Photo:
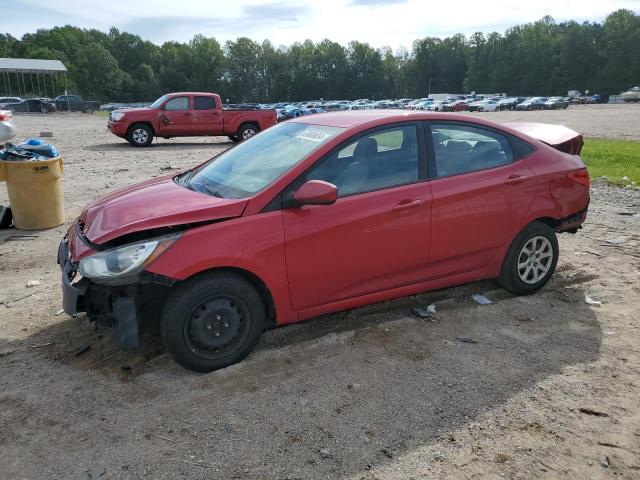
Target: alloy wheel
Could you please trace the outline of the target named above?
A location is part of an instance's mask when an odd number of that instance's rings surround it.
[[[517,269],[520,280],[529,285],[535,284],[542,280],[549,271],[553,260],[553,248],[550,241],[545,236],[535,236],[527,241],[523,246],[518,255]]]
[[[138,128],[133,131],[132,139],[133,137],[134,142],[140,144],[144,144],[148,139],[148,135],[147,131],[141,128]]]
[[[251,128],[247,128],[242,132],[242,136],[243,140],[245,140],[255,135],[256,133],[256,131],[255,130]]]

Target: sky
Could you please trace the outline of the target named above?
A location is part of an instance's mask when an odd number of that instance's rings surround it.
[[[558,22],[570,19],[578,21],[601,21],[614,10],[625,7],[640,14],[640,2],[636,0],[536,0],[532,1],[474,0],[421,1],[417,0],[245,0],[241,1],[227,0],[109,0],[98,2],[87,0],[0,0],[0,10],[3,21],[0,30],[18,38],[37,29],[69,24],[83,28],[94,28],[105,31],[113,26],[159,44],[171,40],[186,42],[199,33],[215,38],[221,43],[243,36],[259,41],[269,38],[275,46],[287,45],[307,39],[317,42],[327,38],[345,45],[352,40],[370,43],[374,47],[389,46],[395,50],[402,47],[409,49],[415,39],[430,36],[446,37],[458,33],[469,35],[475,32],[503,31],[513,25],[535,21],[549,14]]]

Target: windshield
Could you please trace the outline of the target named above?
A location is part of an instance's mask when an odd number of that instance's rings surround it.
[[[154,109],[159,107],[168,97],[168,95],[163,95],[151,104],[148,108],[150,108]]]
[[[245,198],[254,194],[267,186],[322,145],[342,132],[342,128],[290,122],[285,122],[273,127],[221,154],[194,171],[190,172],[185,180],[189,186],[199,191],[224,198]]]

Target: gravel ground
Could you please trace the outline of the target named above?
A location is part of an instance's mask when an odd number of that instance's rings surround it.
[[[73,319],[58,314],[61,299],[55,251],[62,234],[87,202],[119,187],[175,169],[190,167],[231,145],[222,138],[158,140],[149,149],[136,149],[105,131],[105,117],[80,115],[16,116],[20,139],[49,129],[65,159],[64,183],[67,225],[37,233],[35,240],[7,241],[16,231],[0,231],[0,479],[127,479],[156,478],[282,479],[559,478],[640,478],[640,353],[638,328],[640,284],[640,192],[595,184],[586,227],[576,235],[562,235],[558,271],[546,288],[531,297],[513,297],[489,281],[387,302],[266,332],[256,352],[240,364],[205,376],[186,372],[168,359],[156,337],[146,338],[139,352],[123,353],[114,350],[105,331],[95,330],[83,315]],[[640,139],[640,105],[572,107],[566,111],[483,114],[496,120],[560,122],[591,136]],[[438,308],[436,323],[412,318],[409,308],[434,302]],[[473,293],[483,292],[495,303],[481,307],[468,298]],[[585,293],[602,302],[599,308],[585,304]],[[3,183],[0,187],[0,205],[8,202]],[[26,288],[28,280],[40,280],[38,287]],[[459,342],[465,336],[478,343]]]

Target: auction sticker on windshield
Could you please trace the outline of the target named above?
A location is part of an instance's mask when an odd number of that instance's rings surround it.
[[[330,134],[325,132],[309,128],[295,137],[299,139],[314,141],[314,142],[321,143],[331,136]]]

